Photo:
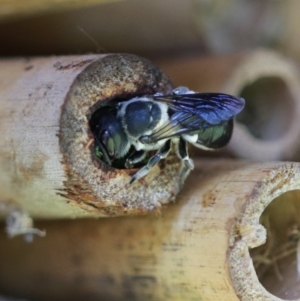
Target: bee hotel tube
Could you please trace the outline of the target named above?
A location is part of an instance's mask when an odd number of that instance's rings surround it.
[[[269,286],[267,291],[257,276],[249,250],[266,242],[266,230],[260,223],[260,217],[269,204],[286,193],[291,193],[294,200],[299,202],[297,190],[300,186],[300,165],[296,163],[268,163],[256,164],[238,161],[226,161],[222,160],[202,161],[196,160],[195,169],[189,177],[183,190],[176,202],[168,205],[161,216],[125,217],[111,219],[39,222],[37,226],[47,229],[47,237],[38,238],[30,245],[26,245],[20,237],[8,241],[2,233],[0,237],[0,283],[1,291],[6,294],[41,300],[158,300],[254,301],[276,301],[285,300],[286,290],[281,296],[277,294],[279,288],[286,285],[286,276],[282,274],[283,280],[275,287]],[[290,285],[288,293],[297,292],[298,284],[295,280],[294,286]],[[291,215],[285,214],[286,223],[290,222]],[[299,300],[299,292],[292,300]],[[284,202],[285,207],[292,206],[288,202]],[[280,213],[277,218],[282,221]]]
[[[300,146],[298,140],[300,133],[299,121],[300,115],[300,97],[299,72],[294,63],[274,51],[260,49],[255,51],[226,56],[212,57],[194,57],[156,62],[172,79],[175,85],[185,85],[198,92],[222,92],[244,97],[247,105],[241,114],[237,116],[233,136],[227,148],[231,153],[241,158],[264,161],[269,160],[299,160],[299,150]]]
[[[165,160],[165,166],[162,173],[162,164],[157,165],[146,178],[131,185],[129,184],[131,177],[136,171],[132,169],[114,169],[95,157],[93,138],[89,125],[90,116],[102,105],[115,98],[129,99],[137,95],[151,95],[157,92],[170,93],[173,88],[168,78],[158,69],[147,60],[133,55],[125,54],[74,56],[22,59],[6,59],[0,61],[0,210],[1,216],[13,215],[19,217],[19,225],[23,224],[25,228],[20,230],[26,232],[27,220],[22,221],[22,217],[29,215],[34,218],[65,218],[111,216],[138,214],[143,214],[160,208],[161,204],[174,199],[179,189],[179,176],[180,162],[174,153]]]

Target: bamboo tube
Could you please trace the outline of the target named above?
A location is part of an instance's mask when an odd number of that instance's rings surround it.
[[[299,73],[295,66],[292,62],[275,52],[266,50],[259,50],[251,52],[222,57],[214,57],[192,58],[170,61],[162,61],[156,62],[170,77],[176,85],[185,85],[197,91],[222,92],[243,96],[247,102],[244,111],[238,116],[232,139],[227,148],[231,153],[239,157],[254,160],[299,160],[299,147],[298,138],[300,134],[299,120],[300,116],[300,96]]]
[[[129,184],[132,174],[137,171],[133,169],[115,169],[106,165],[95,157],[93,149],[92,136],[88,123],[91,114],[104,103],[115,97],[131,98],[136,95],[153,94],[158,91],[166,93],[171,91],[172,87],[167,77],[147,60],[131,55],[98,55],[21,59],[1,60],[0,65],[0,210],[1,215],[13,214],[13,224],[10,233],[18,233],[34,232],[30,218],[69,218],[94,216],[110,216],[132,214],[143,214],[161,207],[161,203],[166,203],[173,199],[178,192],[180,163],[174,154],[170,156],[161,164],[153,169],[147,177],[131,185]]]
[[[266,239],[266,232],[259,222],[261,216],[266,207],[275,199],[300,187],[300,165],[296,163],[265,163],[257,164],[235,161],[216,161],[196,161],[195,167],[176,203],[169,205],[160,218],[154,216],[108,219],[44,222],[37,223],[39,227],[47,229],[47,238],[37,238],[32,244],[27,245],[19,238],[8,241],[4,234],[0,235],[0,286],[3,293],[22,297],[46,300],[177,300],[276,301],[284,300],[268,292],[258,280],[248,248],[253,248],[264,243]],[[297,202],[299,195],[292,196]],[[288,210],[284,217],[289,218]],[[281,206],[288,206],[285,201]],[[295,283],[294,290],[299,285]]]

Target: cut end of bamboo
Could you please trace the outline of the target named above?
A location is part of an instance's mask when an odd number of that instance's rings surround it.
[[[264,50],[259,50],[244,56],[246,57],[233,69],[231,74],[224,84],[224,90],[225,92],[244,97],[246,101],[246,106],[242,113],[237,117],[235,130],[231,141],[228,147],[230,151],[240,157],[255,160],[274,160],[283,159],[288,160],[295,159],[296,153],[299,147],[297,140],[300,132],[298,124],[300,116],[300,105],[299,72],[292,62],[275,52]]]
[[[298,282],[299,278],[299,254],[297,260],[297,246],[299,239],[299,230],[300,194],[298,190],[300,186],[299,175],[300,172],[299,165],[295,163],[289,163],[278,167],[270,172],[263,180],[256,185],[232,229],[228,254],[229,266],[232,282],[234,286],[238,297],[243,301],[250,301],[254,300],[261,301],[299,300],[300,294]],[[289,241],[291,235],[294,235],[295,242]],[[294,260],[290,259],[292,255]]]
[[[300,287],[299,283],[300,277],[300,190],[292,190],[283,193],[271,202],[264,211],[260,218],[260,222],[267,231],[267,238],[266,243],[256,248],[250,250],[250,252],[259,281],[265,288],[269,292],[279,298],[286,300],[300,300]]]
[[[172,86],[168,78],[148,60],[129,54],[111,54],[91,64],[77,76],[68,94],[63,107],[60,129],[60,145],[64,156],[67,179],[64,183],[65,187],[60,194],[68,199],[75,205],[85,209],[85,210],[107,216],[132,215],[142,214],[159,209],[161,205],[173,200],[179,191],[179,183],[180,163],[174,153],[161,163],[151,170],[147,177],[130,184],[131,177],[138,169],[120,169],[109,166],[94,156],[94,142],[90,143],[93,138],[89,126],[89,121],[93,113],[98,109],[117,99],[129,99],[142,95],[151,95],[157,93],[168,93],[172,90]]]

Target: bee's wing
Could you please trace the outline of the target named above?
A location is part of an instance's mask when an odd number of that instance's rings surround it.
[[[169,121],[160,128],[145,139],[149,142],[153,142],[179,135],[206,129],[223,123],[230,120],[242,110],[245,104],[244,98],[238,98],[227,94],[217,93],[194,93],[192,94],[185,94],[162,96],[154,96],[153,99],[167,104],[172,112],[174,112]],[[214,133],[212,129],[210,133]]]
[[[153,96],[154,100],[162,102],[167,104],[173,111],[178,112],[185,112],[197,115],[199,119],[203,120],[212,125],[217,124],[230,119],[236,115],[244,108],[245,102],[243,98],[240,98],[226,94],[220,93],[192,93],[190,94],[183,94],[163,96]]]

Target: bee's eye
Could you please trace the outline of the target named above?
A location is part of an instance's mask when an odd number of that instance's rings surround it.
[[[108,131],[105,131],[101,133],[101,140],[104,145],[107,146],[109,138],[110,138]]]
[[[106,148],[108,153],[111,157],[114,156],[115,151],[115,147],[114,142],[108,131],[106,129],[101,135],[101,140],[103,144],[104,144]]]

